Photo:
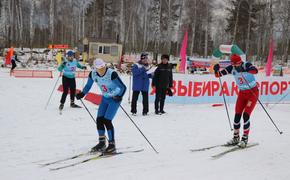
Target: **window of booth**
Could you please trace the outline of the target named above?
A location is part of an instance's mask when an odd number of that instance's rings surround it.
[[[103,46],[99,46],[99,51],[98,51],[101,55],[103,52]]]
[[[114,56],[118,56],[118,46],[111,46],[111,55]]]
[[[110,54],[111,51],[111,47],[109,46],[104,46],[104,49],[103,54]]]

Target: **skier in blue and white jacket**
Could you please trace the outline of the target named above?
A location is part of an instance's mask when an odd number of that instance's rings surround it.
[[[98,109],[97,117],[96,122],[97,126],[97,130],[99,137],[99,143],[91,149],[92,152],[100,152],[104,151],[107,153],[112,153],[116,152],[114,133],[114,127],[112,121],[120,105],[122,98],[126,91],[126,87],[116,72],[112,69],[107,67],[102,59],[96,59],[94,63],[94,69],[90,73],[88,77],[88,81],[82,91],[76,95],[76,98],[79,99],[83,98],[90,90],[94,82],[98,85],[101,90],[102,94],[102,99]],[[107,129],[108,139],[108,147],[106,147],[106,142],[105,129]]]

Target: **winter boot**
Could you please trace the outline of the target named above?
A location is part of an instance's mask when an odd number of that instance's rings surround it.
[[[161,114],[164,114],[167,113],[163,110],[160,111]]]
[[[100,136],[99,139],[99,143],[91,149],[91,152],[103,152],[106,148],[106,144],[105,140],[106,142],[105,136]]]
[[[59,107],[60,112],[62,109],[63,111],[64,106],[65,105],[61,103]]]
[[[235,136],[225,144],[228,146],[233,146],[238,145],[240,141],[240,137],[239,136]]]
[[[70,106],[73,108],[81,108],[81,107],[73,102],[71,102]]]
[[[244,148],[247,146],[248,138],[248,136],[243,136],[241,140],[238,144],[239,147]]]
[[[104,152],[107,153],[111,154],[116,153],[116,151],[115,142],[113,141],[111,142],[109,142],[109,144],[107,148],[106,148]]]

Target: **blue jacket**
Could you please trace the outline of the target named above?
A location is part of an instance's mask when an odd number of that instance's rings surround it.
[[[86,67],[81,65],[80,65],[76,59],[73,59],[73,61],[71,61],[64,59],[64,60],[60,66],[58,67],[58,71],[63,72],[63,76],[67,77],[68,78],[75,78],[75,74],[76,68],[84,69]]]
[[[132,67],[133,83],[133,88],[132,86],[133,91],[149,91],[149,78],[153,77],[150,74],[145,73],[147,72],[144,66],[138,63],[134,63]]]
[[[114,96],[118,96],[123,97],[126,91],[126,87],[115,71],[109,68],[107,68],[105,73],[103,76],[99,76],[99,74],[95,71],[97,70],[92,70],[89,75],[87,83],[83,89],[82,93],[86,94],[89,92],[93,84],[93,82],[96,82],[102,92],[102,95],[107,98],[111,98]]]

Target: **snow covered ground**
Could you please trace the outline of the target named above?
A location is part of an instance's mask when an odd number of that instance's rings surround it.
[[[64,163],[43,167],[38,165],[88,151],[96,143],[97,137],[94,123],[84,108],[72,110],[66,102],[63,114],[59,116],[58,107],[61,93],[55,91],[46,111],[44,108],[57,76],[53,79],[30,79],[9,77],[8,69],[1,68],[0,73],[0,176],[2,180],[18,180],[22,179],[37,180],[61,180],[65,179],[76,180],[116,179],[121,180],[147,180],[151,179],[162,180],[190,179],[211,180],[215,179],[230,180],[262,180],[288,180],[290,175],[290,122],[289,118],[290,112],[290,105],[277,105],[273,108],[268,110],[270,114],[279,127],[284,131],[284,135],[279,134],[269,120],[262,108],[258,105],[251,117],[251,125],[250,142],[258,142],[259,146],[228,154],[219,159],[212,159],[211,156],[225,150],[225,146],[202,152],[190,152],[190,149],[199,148],[223,143],[232,137],[224,107],[211,107],[211,105],[186,105],[166,104],[165,110],[169,113],[161,115],[153,115],[153,104],[150,104],[150,115],[145,117],[139,115],[132,118],[159,152],[159,155],[153,151],[122,110],[119,110],[114,121],[117,147],[124,150],[145,149],[138,153],[125,154],[89,162],[77,166],[51,172],[49,168],[57,167],[66,164]],[[96,114],[97,106],[84,101],[92,114]],[[129,112],[131,107],[125,96],[122,106]],[[83,79],[77,79],[78,89],[82,87]],[[232,120],[234,108],[231,104],[229,108]],[[128,77],[124,76],[124,81],[128,83]],[[137,107],[141,110],[141,103]],[[83,158],[70,161],[74,162]]]

